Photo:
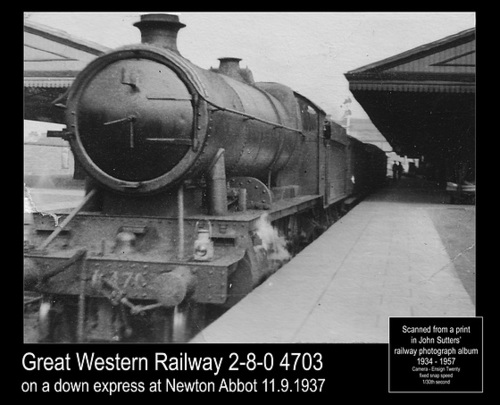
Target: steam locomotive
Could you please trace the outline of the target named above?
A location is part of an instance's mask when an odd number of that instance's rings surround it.
[[[146,14],[135,25],[141,32],[141,44],[123,47],[96,58],[77,77],[63,101],[67,128],[58,135],[69,141],[76,161],[87,177],[85,199],[70,213],[60,214],[57,224],[52,216],[35,214],[30,240],[24,256],[25,287],[42,293],[39,322],[40,341],[160,341],[165,342],[187,341],[206,324],[239,301],[338,218],[351,200],[384,183],[387,157],[380,149],[347,136],[344,128],[327,119],[324,111],[305,97],[282,84],[255,82],[250,70],[239,67],[240,58],[221,58],[218,69],[202,70],[180,55],[176,41],[178,31],[184,26],[174,14]]]

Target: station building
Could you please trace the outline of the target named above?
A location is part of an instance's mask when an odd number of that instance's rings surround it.
[[[351,92],[367,113],[373,123],[392,146],[397,155],[420,159],[422,171],[430,178],[437,180],[442,186],[451,181],[459,184],[475,183],[475,151],[476,33],[475,28],[472,28],[351,71],[345,74]]]

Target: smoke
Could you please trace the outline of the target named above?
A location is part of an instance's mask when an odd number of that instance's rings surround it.
[[[261,216],[256,224],[256,233],[262,241],[260,248],[265,250],[268,260],[276,261],[282,263],[291,259],[291,255],[287,249],[287,242],[285,238],[279,234],[277,229],[272,226],[268,218],[268,214],[266,213]]]

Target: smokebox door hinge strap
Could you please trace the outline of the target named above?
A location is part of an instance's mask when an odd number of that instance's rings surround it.
[[[134,127],[134,123],[137,119],[135,115],[129,115],[129,116],[119,119],[106,122],[102,125],[107,126],[127,122],[129,123],[129,146],[132,150],[134,147],[134,140],[135,134]]]

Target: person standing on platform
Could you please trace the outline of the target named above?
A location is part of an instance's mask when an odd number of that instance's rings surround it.
[[[397,175],[398,167],[396,163],[396,162],[395,160],[392,166],[393,177],[393,181],[394,183],[397,179]]]
[[[403,167],[401,163],[402,162],[398,162],[397,170],[397,174],[398,180],[400,180],[402,176],[403,172]]]

